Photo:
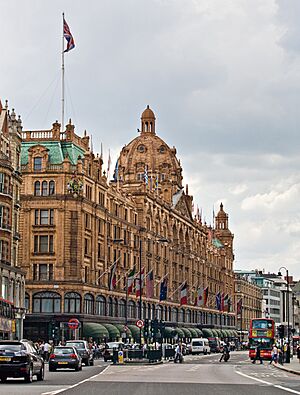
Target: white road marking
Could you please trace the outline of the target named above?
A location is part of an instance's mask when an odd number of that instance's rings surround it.
[[[66,387],[58,390],[42,393],[41,395],[56,395],[60,393],[76,387],[95,378],[100,374],[101,374],[110,366],[107,366],[102,372],[98,373],[95,375],[81,381],[71,386]]]
[[[300,394],[300,392],[295,390],[284,387],[280,385],[276,385],[272,383],[259,379],[255,377],[250,376],[238,371],[236,371],[234,372],[240,375],[248,378],[262,383],[265,384],[269,385],[282,390],[296,394]]]

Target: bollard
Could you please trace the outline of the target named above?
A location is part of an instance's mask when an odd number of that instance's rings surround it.
[[[116,348],[114,348],[113,351],[112,360],[113,364],[116,364],[118,360],[118,352]]]

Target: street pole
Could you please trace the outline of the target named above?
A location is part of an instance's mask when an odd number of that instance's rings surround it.
[[[142,320],[142,294],[143,290],[142,285],[142,241],[141,232],[140,235],[140,245],[139,252],[140,256],[139,263],[139,286],[140,290],[139,301],[139,319]],[[141,346],[142,342],[142,327],[140,327],[140,334],[139,343]]]
[[[289,315],[289,273],[287,268],[286,272],[287,278],[287,299],[286,303],[287,307],[287,330],[288,346],[290,342],[289,325],[290,318]]]

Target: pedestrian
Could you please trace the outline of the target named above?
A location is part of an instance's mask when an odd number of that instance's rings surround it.
[[[256,354],[254,360],[253,359],[252,363],[255,364],[257,359],[261,360],[260,361],[260,364],[264,364],[263,363],[260,350],[260,346],[259,344],[256,348]]]
[[[230,349],[229,345],[225,343],[225,345],[223,347],[222,354],[219,361],[220,362],[224,359],[225,361],[225,357],[228,355],[229,357]]]
[[[298,344],[297,347],[297,357],[300,364],[300,344]]]
[[[49,358],[49,353],[51,346],[47,340],[44,344],[43,350],[44,350],[44,359],[47,363]]]
[[[272,352],[271,353],[271,357],[270,364],[272,364],[272,362],[276,362],[274,363],[277,364],[278,358],[278,349],[276,345],[277,344],[273,344]]]

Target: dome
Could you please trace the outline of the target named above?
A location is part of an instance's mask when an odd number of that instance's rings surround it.
[[[152,190],[159,190],[167,194],[168,189],[168,202],[173,195],[182,189],[182,169],[179,161],[176,156],[176,151],[175,147],[171,148],[158,136],[155,133],[155,117],[153,112],[148,106],[141,116],[142,124],[142,128],[139,135],[123,148],[120,154],[118,162],[118,175],[124,187],[132,187],[136,188],[145,183],[146,176],[148,188]]]
[[[147,107],[143,112],[141,117],[142,121],[144,119],[154,119],[155,121],[155,116],[153,111],[150,108],[148,104]]]

